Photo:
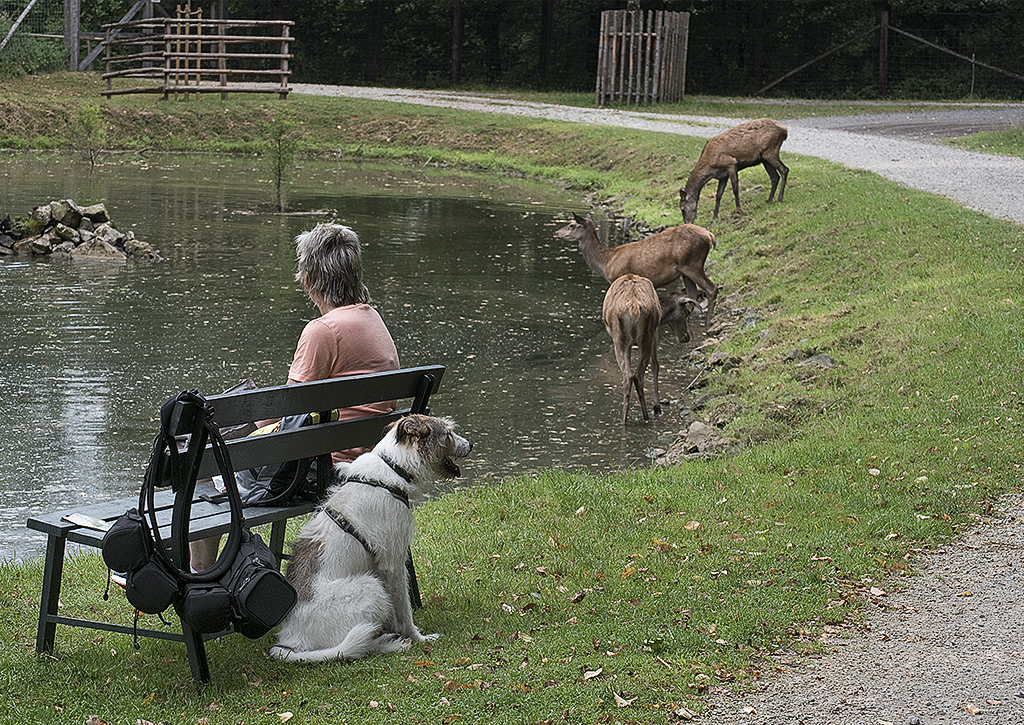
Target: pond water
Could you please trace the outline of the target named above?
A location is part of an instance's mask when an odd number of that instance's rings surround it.
[[[452,416],[475,446],[459,485],[478,484],[547,467],[600,471],[648,465],[657,450],[669,447],[682,427],[678,404],[651,424],[641,424],[635,402],[625,431],[620,425],[619,373],[599,314],[606,283],[588,270],[578,251],[552,239],[570,211],[583,210],[582,200],[549,184],[441,172],[422,168],[327,162],[306,163],[288,187],[288,214],[271,214],[271,192],[255,159],[124,156],[107,158],[94,170],[77,158],[47,155],[0,156],[0,215],[23,216],[49,199],[70,198],[82,205],[104,202],[116,224],[162,251],[164,262],[85,263],[57,257],[0,256],[0,483],[0,560],[20,560],[41,555],[46,537],[24,527],[32,513],[136,494],[157,426],[155,414],[162,401],[188,387],[210,395],[250,376],[260,385],[283,384],[301,327],[316,313],[294,280],[293,237],[321,220],[338,219],[361,234],[366,283],[394,337],[404,366],[439,363],[448,366],[441,389],[432,400],[433,414]],[[664,334],[661,345],[663,398],[676,400],[695,372],[682,359],[688,349]]]

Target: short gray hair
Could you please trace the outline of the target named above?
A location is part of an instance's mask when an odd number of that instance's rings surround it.
[[[316,291],[332,308],[370,302],[369,291],[362,281],[361,250],[358,236],[351,228],[335,223],[319,223],[312,230],[299,234],[295,239],[297,259],[297,270],[296,279],[311,291]]]

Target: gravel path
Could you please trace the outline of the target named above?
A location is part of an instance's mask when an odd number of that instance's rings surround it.
[[[780,119],[790,130],[782,151],[822,158],[853,168],[865,169],[904,185],[942,195],[962,205],[1002,219],[1024,225],[1024,159],[965,151],[937,143],[940,128],[951,136],[988,129],[1024,124],[1024,104],[997,104],[969,110],[820,118]],[[533,102],[517,102],[455,92],[294,84],[293,92],[300,94],[335,95],[521,116],[626,127],[709,138],[739,122],[733,118],[668,115],[613,109],[580,108]]]
[[[923,559],[920,575],[885,584],[880,588],[904,587],[872,598],[860,623],[827,632],[818,644],[824,653],[807,658],[780,652],[764,669],[768,677],[756,683],[756,690],[741,697],[727,690],[714,691],[701,721],[725,725],[958,725],[1007,725],[1024,723],[1024,564],[1024,499],[1019,493],[1004,500],[1006,517],[985,521],[963,539]]]
[[[881,583],[858,621],[826,633],[819,643],[822,653],[805,658],[788,651],[776,654],[750,693],[739,695],[726,688],[713,689],[699,720],[706,723],[765,725],[1024,725],[1024,496],[1018,493],[1003,500],[1003,510],[982,522],[963,539],[916,562],[920,575]],[[1024,123],[1024,105],[1014,103],[973,110],[782,120],[790,132],[782,151],[813,156],[873,172],[907,186],[930,191],[996,217],[1024,225],[1024,160],[958,150],[938,143],[941,138]],[[296,93],[348,96],[626,127],[708,137],[736,124],[736,119],[660,115],[629,111],[575,108],[537,103],[517,103],[464,94],[295,84]]]

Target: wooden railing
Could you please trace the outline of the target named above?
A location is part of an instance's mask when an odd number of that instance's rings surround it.
[[[223,99],[229,93],[277,93],[283,101],[289,92],[289,50],[291,21],[209,20],[166,18],[104,25],[105,71],[106,89],[100,93],[105,96],[140,93],[162,93],[165,99],[182,94],[219,93]],[[114,87],[114,82],[123,79],[151,82],[127,87]]]

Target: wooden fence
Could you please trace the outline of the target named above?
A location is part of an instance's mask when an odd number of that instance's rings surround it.
[[[289,92],[289,50],[291,21],[223,20],[204,20],[192,18],[167,18],[103,25],[106,69],[102,77],[107,81],[103,96],[139,93],[162,93],[164,99],[181,94],[220,93],[222,99],[229,93],[277,93],[283,101]],[[152,81],[146,84],[114,88],[114,81],[122,79]]]
[[[599,106],[615,102],[639,104],[681,102],[684,96],[689,14],[684,12],[611,10],[602,12],[598,61],[596,99]]]

